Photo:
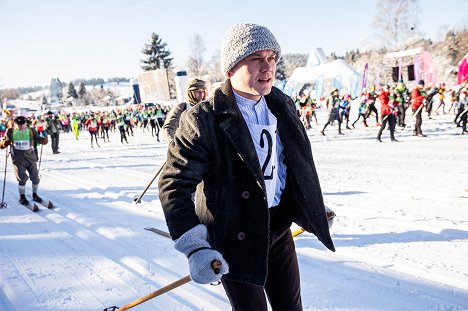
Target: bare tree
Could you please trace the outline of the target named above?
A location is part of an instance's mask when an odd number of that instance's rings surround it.
[[[204,62],[204,58],[203,55],[206,50],[204,42],[200,34],[196,33],[190,39],[189,43],[190,49],[192,53],[187,62],[187,66],[190,76],[196,77],[200,77],[206,74],[206,70]]]
[[[287,54],[283,54],[281,58],[283,62],[285,79],[288,79],[296,68],[305,66],[307,62],[307,58],[308,56],[307,54],[295,53],[289,53]]]
[[[386,48],[392,50],[400,49],[406,45],[409,41],[421,37],[422,35],[417,18],[417,14],[420,10],[417,0],[377,0],[376,5],[377,11],[373,21],[374,37],[373,44],[378,48]]]
[[[207,74],[211,79],[212,81],[217,82],[223,81],[225,78],[221,71],[220,56],[220,51],[216,50],[213,54],[206,67],[207,69]]]

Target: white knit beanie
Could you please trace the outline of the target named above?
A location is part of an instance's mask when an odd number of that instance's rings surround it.
[[[276,52],[277,57],[277,61],[279,61],[281,54],[281,49],[279,44],[274,36],[268,28],[259,25],[248,23],[234,24],[225,34],[223,38],[221,52],[221,72],[228,78],[228,73],[236,64],[249,55],[262,50],[272,50]]]

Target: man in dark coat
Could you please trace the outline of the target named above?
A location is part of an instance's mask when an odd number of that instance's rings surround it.
[[[195,282],[205,284],[221,280],[234,310],[267,310],[266,293],[273,310],[302,310],[298,263],[290,228],[293,221],[315,235],[327,247],[334,252],[334,246],[330,235],[321,191],[307,134],[296,112],[292,99],[272,86],[281,50],[273,34],[265,27],[253,24],[235,24],[224,36],[221,54],[221,69],[228,78],[222,87],[216,90],[212,98],[184,112],[173,140],[169,145],[167,160],[159,181],[160,198],[170,233],[175,242],[175,248],[188,256],[191,277]],[[191,195],[196,189],[195,205]]]
[[[206,99],[206,85],[205,81],[195,78],[190,80],[186,91],[187,100],[186,102],[178,103],[174,106],[168,114],[164,123],[162,127],[162,135],[163,141],[168,145],[172,140],[175,132],[178,127],[181,114],[186,110],[192,107],[202,101]]]
[[[59,134],[60,128],[59,124],[58,119],[54,113],[50,111],[49,110],[47,121],[47,131],[51,138],[51,145],[53,153],[54,154],[58,154],[60,153],[59,148]]]

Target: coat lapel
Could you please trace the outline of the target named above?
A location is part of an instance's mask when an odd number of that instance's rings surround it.
[[[289,107],[287,102],[289,98],[279,90],[273,88],[271,93],[265,97],[269,109],[277,119],[277,125],[280,137],[284,147],[284,152],[287,157],[292,160],[296,157],[294,156],[301,153],[300,148],[303,143],[303,136],[302,125],[295,114],[295,112]]]
[[[238,155],[254,178],[261,189],[265,190],[265,185],[261,169],[254,145],[247,125],[236,103],[229,80],[227,80],[224,86],[215,92],[213,106],[214,114],[224,116],[223,120],[219,124],[220,128],[224,133],[230,143],[236,151]]]

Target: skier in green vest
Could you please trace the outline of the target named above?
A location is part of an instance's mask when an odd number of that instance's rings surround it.
[[[4,138],[0,143],[0,148],[3,149],[11,145],[12,162],[14,167],[14,171],[19,184],[19,202],[25,205],[30,204],[25,195],[26,181],[27,183],[28,177],[32,182],[33,201],[41,203],[42,199],[37,194],[39,182],[39,175],[37,167],[38,158],[34,150],[34,144],[39,143],[43,145],[46,145],[48,141],[47,137],[40,136],[36,130],[27,126],[27,119],[23,116],[19,116],[15,118],[16,126],[8,129]]]

